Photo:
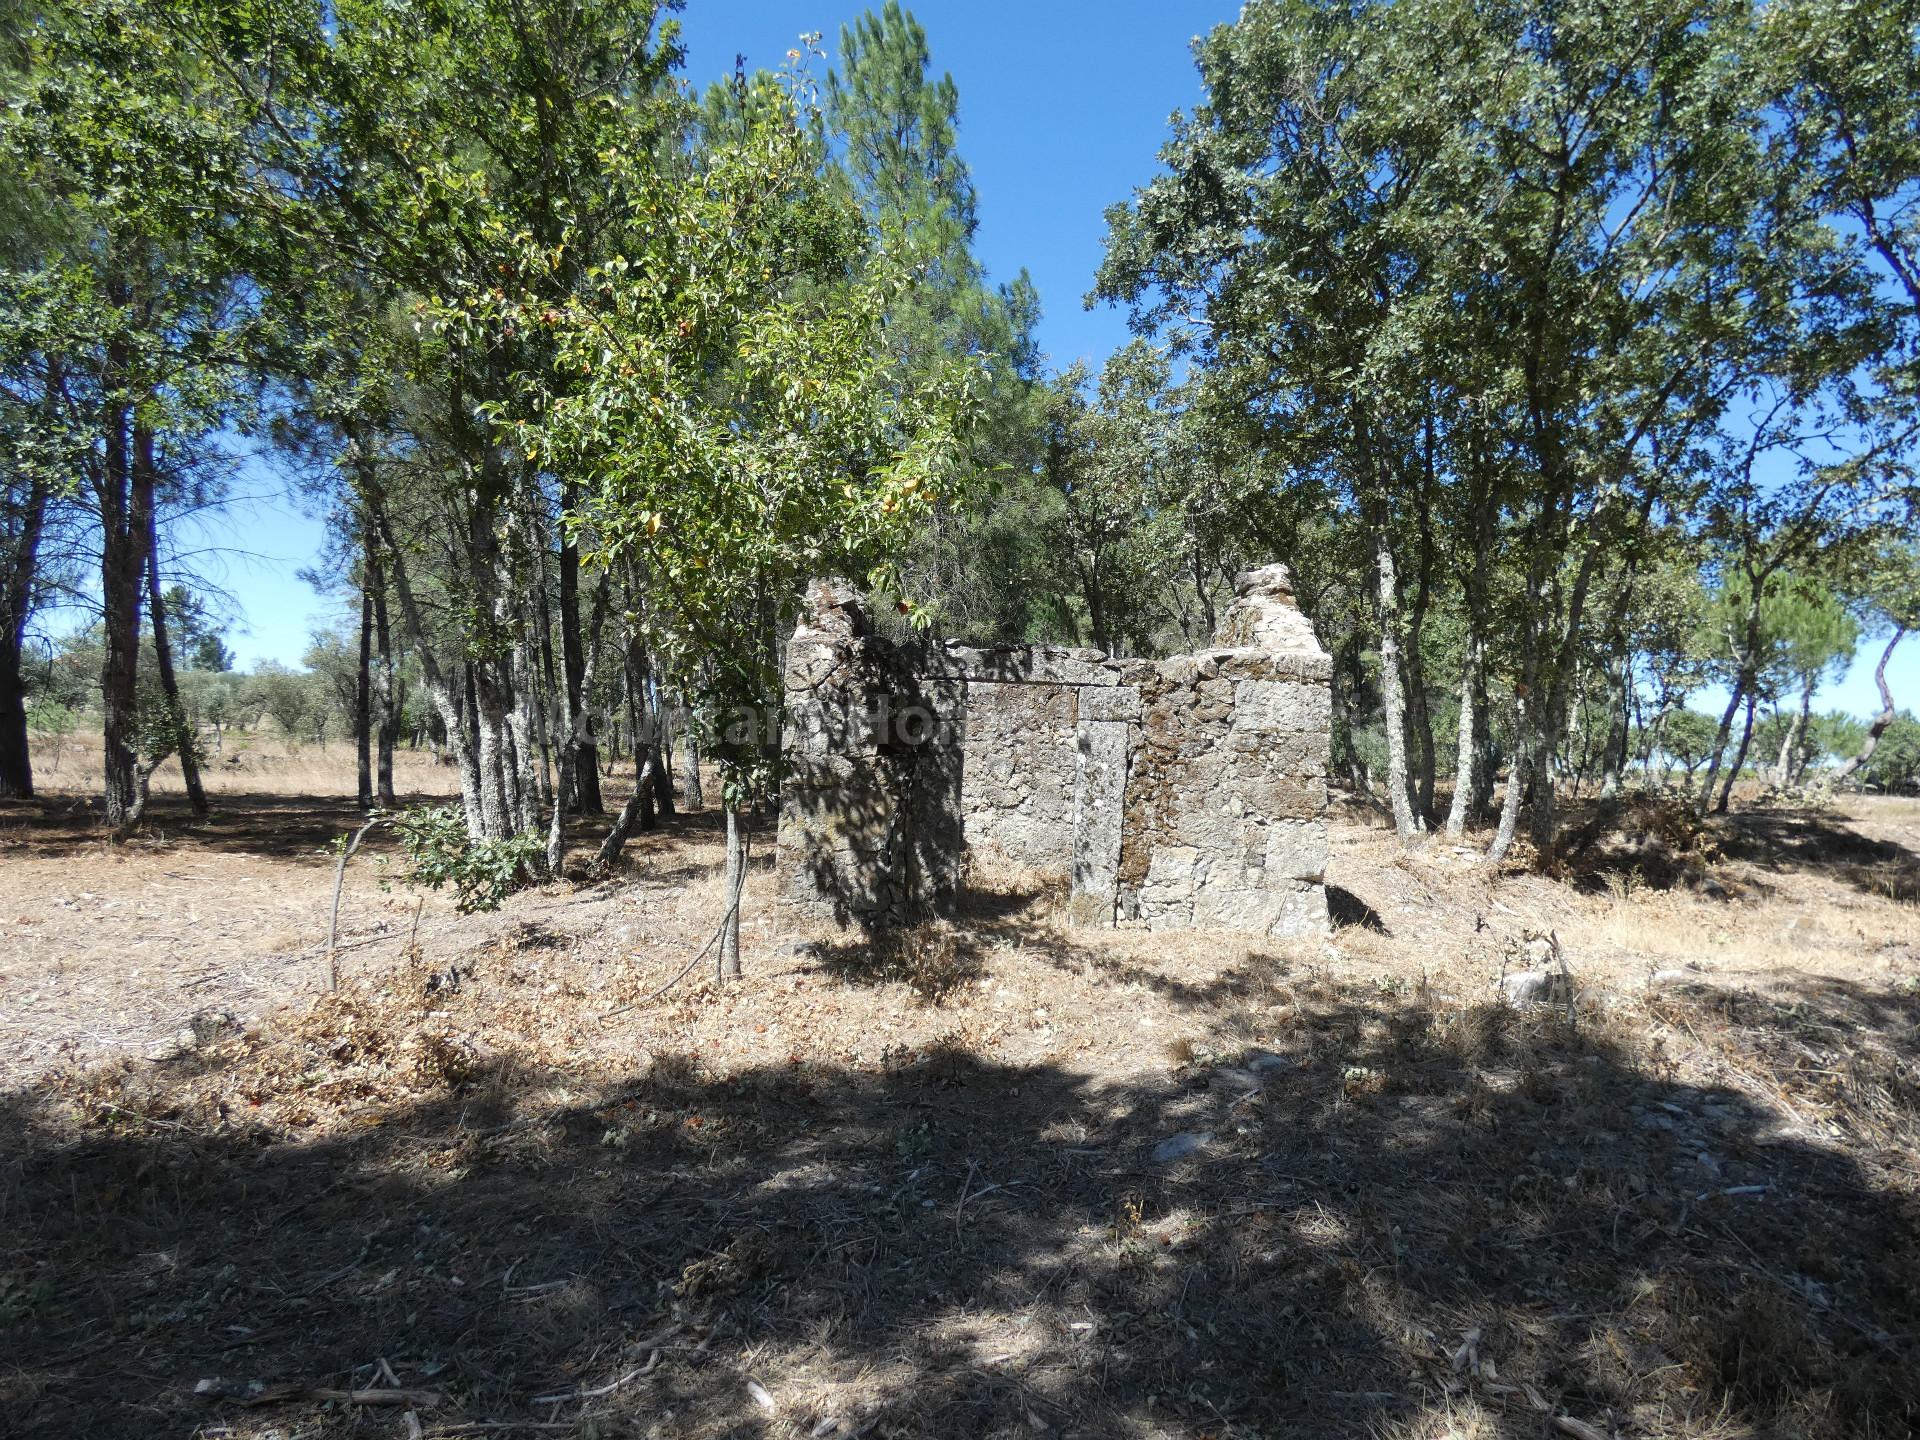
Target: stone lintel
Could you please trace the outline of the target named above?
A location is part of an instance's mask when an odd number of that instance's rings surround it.
[[[1087,649],[1040,645],[985,648],[948,643],[937,662],[944,673],[975,681],[1006,683],[1042,683],[1084,686],[1108,686],[1120,683],[1119,667],[1101,652]]]

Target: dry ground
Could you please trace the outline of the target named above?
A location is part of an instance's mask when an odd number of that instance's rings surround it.
[[[66,797],[0,814],[0,1432],[60,1436],[1210,1436],[1899,1436],[1919,1422],[1920,805],[1874,800],[1840,813],[1753,809],[1700,831],[1649,805],[1586,814],[1553,874],[1490,874],[1441,838],[1405,851],[1357,806],[1336,822],[1334,943],[1290,948],[1066,929],[1047,887],[986,875],[956,921],[881,947],[790,934],[768,904],[764,832],[749,893],[743,983],[716,990],[704,971],[650,999],[697,955],[723,905],[713,817],[683,816],[641,840],[613,880],[555,883],[480,918],[410,896],[358,861],[343,907],[342,991],[316,994],[330,867],[324,843],[351,823],[350,775],[287,794],[258,776],[220,796],[216,822],[195,828],[165,799],[152,837],[108,851]],[[1574,1007],[1508,1008],[1493,983],[1532,933],[1553,931],[1582,990]],[[424,765],[409,786],[446,788]]]

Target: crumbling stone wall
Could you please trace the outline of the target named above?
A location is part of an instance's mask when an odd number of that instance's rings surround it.
[[[841,580],[814,581],[785,660],[782,803],[775,869],[783,897],[803,922],[875,925],[907,922],[948,902],[958,886],[964,855],[959,802],[964,689],[949,679],[921,676],[900,648],[873,633],[854,588]]]
[[[1326,792],[1331,665],[1296,606],[1284,566],[1243,573],[1212,650],[1162,661],[1114,660],[1094,651],[1038,646],[985,649],[948,644],[915,673],[901,653],[869,633],[849,590],[819,585],[787,659],[789,781],[784,789],[779,862],[789,895],[808,918],[875,919],[936,906],[955,893],[967,850],[993,849],[1018,864],[1070,873],[1070,918],[1085,925],[1233,929],[1273,936],[1317,933],[1325,928]],[[877,697],[894,712],[920,707],[916,738],[879,738],[890,726],[852,725],[847,716],[873,712]]]
[[[1315,933],[1326,927],[1326,771],[1330,737],[1330,663],[1295,606],[1284,568],[1272,567],[1241,576],[1236,601],[1221,627],[1221,649],[1159,662],[1144,688],[1140,739],[1129,758],[1115,903],[1118,916],[1154,929],[1193,926],[1279,935]]]
[[[991,850],[1017,865],[1065,871],[1074,846],[1079,729],[1082,715],[1100,709],[1099,697],[1119,685],[1121,665],[1093,650],[1036,645],[985,649],[950,643],[932,661],[941,675],[964,687],[961,800],[964,840],[971,851]]]

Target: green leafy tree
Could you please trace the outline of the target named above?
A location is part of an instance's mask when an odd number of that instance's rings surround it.
[[[224,78],[178,28],[171,8],[138,0],[70,0],[36,10],[34,25],[17,29],[16,68],[0,118],[0,170],[23,178],[42,215],[58,217],[34,230],[36,244],[15,248],[0,279],[0,348],[11,370],[38,378],[40,454],[64,452],[73,462],[61,483],[75,486],[98,534],[103,645],[100,689],[108,824],[121,834],[138,819],[141,716],[138,633],[143,607],[156,630],[160,683],[173,715],[183,714],[170,668],[156,558],[159,508],[190,454],[242,412],[250,311],[237,278],[256,232],[245,223],[244,117],[225,100]],[[199,809],[192,736],[175,737]]]
[[[1907,635],[1920,629],[1920,545],[1905,537],[1872,548],[1865,553],[1852,586],[1858,596],[1857,605],[1871,631],[1887,636],[1874,673],[1882,707],[1868,726],[1859,748],[1834,774],[1832,784],[1841,784],[1872,761],[1877,747],[1898,716],[1886,672],[1893,655]]]
[[[1043,533],[1055,565],[1068,570],[1091,644],[1109,652],[1151,650],[1156,627],[1166,617],[1169,595],[1189,565],[1208,566],[1187,524],[1205,493],[1192,472],[1196,463],[1177,397],[1169,391],[1170,369],[1165,354],[1138,340],[1110,358],[1091,394],[1085,369],[1076,364],[1050,385],[1043,477],[1059,499]]]
[[[593,477],[580,514],[599,539],[595,564],[643,571],[653,604],[632,621],[650,649],[697,677],[698,711],[721,721],[709,751],[722,765],[735,885],[741,863],[736,814],[765,784],[763,744],[778,706],[777,644],[809,577],[849,573],[875,588],[899,591],[898,548],[931,506],[966,484],[963,432],[973,406],[978,367],[958,359],[909,387],[891,378],[883,341],[886,314],[912,278],[866,252],[863,226],[841,190],[826,182],[801,78],[757,76],[738,138],[702,149],[691,184],[662,184],[648,156],[615,156],[607,178],[633,196],[636,219],[581,297],[557,308],[547,328],[561,362],[584,377],[579,391],[554,405],[551,425],[527,436],[528,447]],[[737,930],[722,948],[722,969],[737,968]]]
[[[299,745],[313,733],[316,715],[324,727],[326,704],[311,675],[294,671],[276,662],[266,661],[257,666],[245,681],[249,702],[257,714],[263,714],[272,719],[289,745]]]
[[[234,654],[224,641],[224,627],[217,622],[205,600],[195,595],[182,585],[173,585],[166,590],[164,600],[165,612],[173,628],[174,641],[186,670],[225,673],[234,668]]]
[[[1912,792],[1920,783],[1920,723],[1911,712],[1901,711],[1891,724],[1883,729],[1879,741],[1862,772],[1866,781],[1887,791]]]
[[[1462,596],[1461,734],[1471,737],[1482,684],[1498,680],[1511,695],[1515,730],[1494,859],[1506,853],[1524,811],[1542,854],[1552,847],[1561,756],[1591,668],[1595,602],[1641,564],[1660,513],[1693,514],[1715,463],[1726,495],[1764,496],[1735,452],[1752,427],[1729,406],[1769,379],[1789,402],[1771,424],[1769,445],[1872,426],[1870,409],[1850,387],[1885,351],[1866,271],[1767,116],[1781,94],[1750,5],[1733,1],[1478,5],[1462,0],[1350,5],[1304,0],[1255,0],[1196,48],[1207,96],[1161,151],[1166,172],[1113,210],[1097,294],[1132,304],[1135,322],[1190,353],[1204,389],[1290,484],[1317,498],[1369,575],[1366,611],[1388,759],[1387,791],[1402,835],[1425,827],[1422,595],[1446,582]],[[1768,560],[1794,564],[1876,475],[1874,466],[1819,462],[1786,487],[1767,534],[1791,533]],[[1342,686],[1369,669],[1336,664]]]
[[[871,254],[911,282],[894,288],[884,319],[881,343],[892,363],[885,380],[903,393],[933,383],[955,357],[967,357],[981,367],[977,418],[968,431],[966,461],[991,482],[974,489],[983,505],[938,504],[919,521],[901,563],[928,622],[983,638],[1010,638],[1058,630],[1058,583],[1039,540],[1043,526],[1059,514],[1049,489],[1037,476],[1042,444],[1041,359],[1032,333],[1039,316],[1039,298],[1025,270],[1006,285],[993,286],[973,251],[978,219],[973,179],[959,151],[959,92],[950,74],[934,75],[926,31],[896,0],[842,28],[836,68],[828,75],[821,119],[824,133],[873,236]]]
[[[1659,744],[1662,751],[1681,765],[1690,781],[1694,773],[1710,756],[1717,740],[1717,728],[1711,718],[1696,710],[1682,709],[1667,717],[1661,730]]]

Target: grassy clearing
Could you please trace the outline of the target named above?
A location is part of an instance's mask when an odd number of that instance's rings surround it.
[[[1920,972],[1913,904],[1875,891],[1851,854],[1773,848],[1771,824],[1726,831],[1706,869],[1723,895],[1470,871],[1439,842],[1406,856],[1375,831],[1343,829],[1333,879],[1357,909],[1330,950],[1071,931],[1021,876],[997,877],[956,920],[875,947],[785,935],[771,911],[747,916],[748,983],[722,992],[698,981],[631,1011],[696,946],[720,904],[717,837],[697,816],[645,846],[626,885],[524,896],[508,914],[357,961],[342,992],[208,1029],[167,1059],[79,1060],[7,1091],[0,1207],[0,1410],[32,1435],[554,1434],[588,1436],[1908,1435],[1918,1419]],[[1490,983],[1520,936],[1553,928],[1585,988],[1576,1008],[1510,1009]],[[1866,844],[1908,847],[1901,818],[1823,819]]]

